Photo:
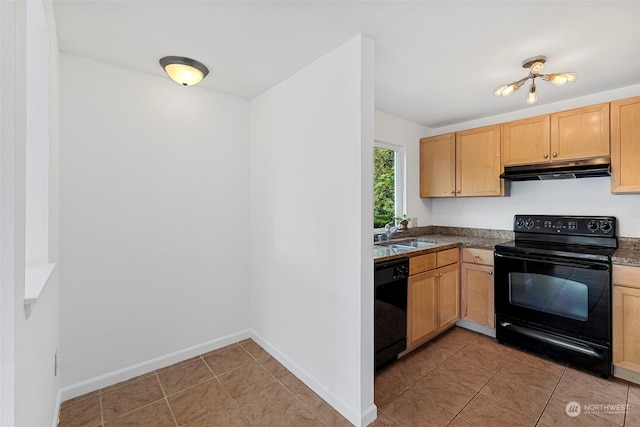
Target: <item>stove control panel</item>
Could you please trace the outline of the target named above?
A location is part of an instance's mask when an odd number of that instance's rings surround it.
[[[589,236],[616,237],[616,218],[605,216],[560,216],[538,215],[514,215],[514,232],[533,233],[560,234],[566,235]]]

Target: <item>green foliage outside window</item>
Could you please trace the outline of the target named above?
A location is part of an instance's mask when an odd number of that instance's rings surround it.
[[[394,221],[395,215],[395,151],[387,149],[374,147],[374,227],[379,228],[383,227],[388,223]]]

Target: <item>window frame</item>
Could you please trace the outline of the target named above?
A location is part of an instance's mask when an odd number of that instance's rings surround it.
[[[374,148],[381,148],[391,150],[395,152],[395,186],[394,190],[395,198],[395,216],[398,217],[406,213],[406,147],[399,145],[377,140],[374,140]],[[384,231],[384,228],[374,228],[374,233],[378,233]],[[374,184],[372,182],[372,190]]]

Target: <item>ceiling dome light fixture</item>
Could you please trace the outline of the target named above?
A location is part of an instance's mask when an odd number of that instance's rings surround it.
[[[578,76],[574,73],[546,74],[541,74],[546,60],[545,56],[541,55],[525,59],[522,64],[522,68],[529,68],[529,75],[521,79],[510,84],[504,85],[499,87],[494,91],[494,95],[499,95],[507,97],[520,88],[528,79],[532,79],[532,81],[527,99],[527,104],[535,104],[537,101],[537,95],[535,81],[538,77],[556,86],[562,86],[568,82],[574,82]]]
[[[159,60],[160,64],[171,79],[184,86],[189,86],[197,84],[205,77],[208,75],[209,71],[205,65],[195,60],[189,58],[176,56],[167,56]]]

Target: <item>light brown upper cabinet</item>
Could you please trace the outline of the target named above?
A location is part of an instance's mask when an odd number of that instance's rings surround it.
[[[420,139],[420,197],[455,197],[455,133],[448,134],[425,138]]]
[[[494,125],[485,127],[421,139],[420,170],[420,197],[457,197],[480,196],[504,196],[504,182],[499,177],[502,171],[500,143],[501,143],[501,125]]]
[[[611,192],[615,194],[632,193],[640,193],[640,149],[640,96],[618,101],[611,102]]]
[[[550,145],[550,115],[544,115],[510,122],[502,124],[502,140],[503,160],[505,165],[533,164],[538,163],[548,162]]]
[[[606,156],[610,155],[609,142],[609,104],[605,103],[511,122],[503,123],[503,137],[502,144],[504,164],[509,165],[544,163],[559,161],[585,159]]]
[[[580,159],[609,156],[610,152],[609,104],[605,103],[551,114],[551,160],[565,160]]]

